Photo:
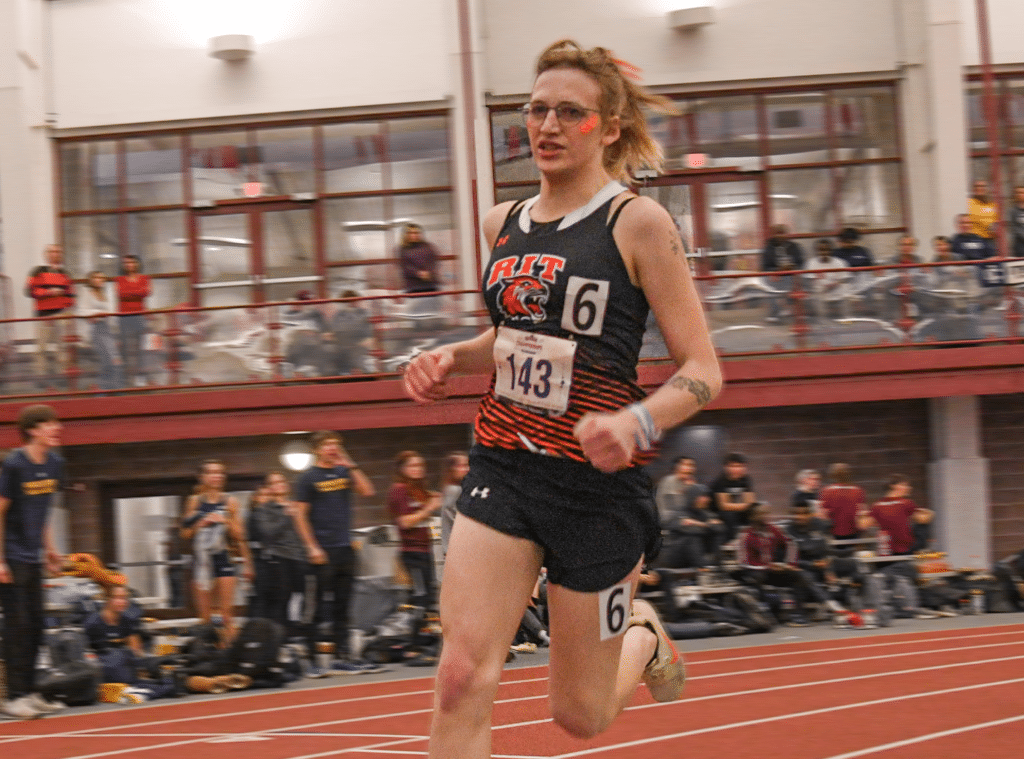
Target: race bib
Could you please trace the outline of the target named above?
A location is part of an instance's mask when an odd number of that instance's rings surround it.
[[[494,395],[526,407],[561,414],[567,410],[576,342],[567,339],[521,331],[503,326],[498,329],[493,352],[496,370]]]

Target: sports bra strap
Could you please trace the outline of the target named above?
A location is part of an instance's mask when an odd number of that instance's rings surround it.
[[[620,204],[613,213],[607,224],[609,231],[613,230],[621,212],[622,212],[623,208],[639,196],[634,195],[629,197],[622,202]]]

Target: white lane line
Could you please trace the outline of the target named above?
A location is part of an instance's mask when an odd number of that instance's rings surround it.
[[[953,668],[1020,660],[1024,659],[1024,655],[960,663],[890,671],[854,676],[850,676],[767,687],[707,695],[681,699],[674,702],[642,704],[628,707],[623,711],[635,711],[656,708],[667,708],[693,703],[741,696],[754,695],[802,688],[845,683],[856,680],[864,680],[920,673],[939,670],[946,671]],[[551,717],[496,726],[494,730],[541,724],[552,721]]]
[[[880,745],[869,748],[832,756],[824,759],[852,759],[893,749],[972,731],[1018,722],[1024,720],[1024,715],[1017,716],[941,731],[903,740]]]
[[[675,733],[668,735],[646,738],[562,754],[550,759],[572,759],[576,757],[588,756],[610,751],[647,745],[660,742],[693,736],[807,717],[833,713],[837,711],[855,709],[916,699],[1015,684],[1024,683],[1024,677],[971,685],[879,699],[823,708],[764,718],[748,720]]]
[[[943,636],[935,638],[909,641],[897,641],[882,643],[870,643],[814,649],[802,649],[798,651],[789,651],[706,660],[688,661],[686,666],[704,666],[727,662],[807,655],[822,652],[835,652],[909,645],[913,643],[943,643],[952,639],[959,641],[981,638],[1000,637],[1015,634],[1024,635],[1024,630],[1013,633],[1007,632],[960,636]],[[701,651],[689,652],[683,652],[687,656],[703,653],[711,653],[713,649],[706,649]],[[1007,641],[1010,642],[1024,642],[1024,637],[1019,641]]]

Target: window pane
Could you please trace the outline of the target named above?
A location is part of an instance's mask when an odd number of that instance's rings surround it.
[[[352,262],[367,260],[379,261],[393,256],[400,237],[402,219],[392,220],[385,212],[385,197],[333,199],[325,201],[324,215],[326,230],[326,260]],[[401,277],[396,265],[389,262],[385,264],[377,263],[373,266],[346,267],[340,276],[346,280],[345,286],[354,289],[376,288],[399,289],[401,285]]]
[[[495,181],[499,183],[538,180],[539,174],[533,161],[527,132],[520,113],[516,111],[494,111],[491,116],[493,153],[495,169]]]
[[[261,214],[263,229],[265,298],[270,301],[294,300],[299,292],[308,291],[314,295],[318,289],[318,282],[311,279],[304,281],[276,282],[270,281],[275,279],[310,278],[316,276],[316,266],[314,246],[312,209],[303,209],[272,211]]]
[[[665,159],[665,170],[683,170],[688,168],[685,158],[690,153],[701,152],[697,147],[695,142],[696,128],[695,116],[691,113],[674,116],[651,112],[648,116],[648,122],[651,133],[662,149]],[[685,102],[681,106],[685,109]]]
[[[409,219],[422,226],[425,240],[435,246],[441,255],[448,255],[457,249],[456,232],[451,210],[451,199],[449,193],[428,193],[417,195],[401,195],[391,198],[395,220]],[[458,281],[455,267],[458,261],[441,261],[439,265],[439,281],[443,290],[455,287]]]
[[[807,92],[803,93],[790,93],[766,96],[765,102],[769,139],[769,162],[776,164],[822,162],[830,160],[830,155],[825,115],[826,97],[825,93]]]
[[[1010,123],[1010,147],[1018,149],[1024,149],[1024,80],[1013,80],[1006,83],[1005,110],[1005,119]]]
[[[355,123],[330,124],[323,127],[325,173],[324,190],[328,193],[370,191],[384,189],[382,174],[384,147],[380,124],[376,122],[353,122]]]
[[[250,179],[250,166],[257,156],[248,146],[248,139],[245,131],[196,133],[191,136],[191,173],[193,201],[211,201],[242,197],[242,185]]]
[[[897,137],[898,133],[893,89],[881,87],[836,91],[833,96],[832,113],[833,129],[838,160],[847,160],[871,158],[895,157],[899,154]]]
[[[854,226],[860,229],[871,229],[903,226],[903,219],[899,164],[873,164],[854,166],[840,166],[836,168],[840,196],[841,226]]]
[[[315,181],[313,139],[313,127],[294,127],[293,128],[263,129],[256,133],[258,151],[257,155],[260,162],[259,181],[264,183],[264,195],[289,195],[300,192],[313,192],[316,188]]]
[[[987,148],[989,143],[987,138],[982,84],[977,82],[967,84],[966,91],[967,111],[968,143],[971,150],[982,150]]]
[[[793,233],[807,233],[830,234],[836,229],[836,223],[832,202],[834,193],[830,168],[820,169],[799,169],[769,172],[768,177],[773,224],[786,224]]]
[[[144,206],[182,204],[183,200],[181,137],[176,135],[125,140],[127,184],[126,189],[126,205],[131,206]]]
[[[67,211],[114,208],[118,207],[116,145],[115,141],[98,141],[94,142],[69,142],[60,144],[60,167],[63,210]]]
[[[705,186],[708,208],[708,222],[709,240],[712,252],[719,253],[726,251],[755,251],[761,249],[761,201],[758,183],[751,181],[737,182],[709,183]],[[712,256],[712,267],[717,267],[720,263],[724,266],[736,256]]]
[[[142,260],[143,270],[147,274],[188,272],[187,250],[185,224],[185,213],[181,211],[159,211],[127,214],[126,219],[128,235],[128,249]]]
[[[73,278],[82,278],[91,270],[100,270],[112,277],[118,273],[121,254],[118,217],[114,215],[98,215],[94,216],[65,218],[63,223],[65,263],[69,272]]]
[[[147,299],[147,307],[151,309],[168,308],[189,303],[191,295],[189,279],[182,277],[174,278],[160,278],[151,280],[152,295]]]
[[[449,171],[449,150],[447,124],[447,118],[439,117],[397,119],[387,122],[388,156],[391,163],[391,187],[399,189],[446,186],[450,184]]]
[[[539,185],[525,185],[521,186],[496,188],[495,199],[496,204],[512,200],[523,200],[533,196],[539,193]]]
[[[384,264],[377,264],[333,266],[327,270],[327,292],[333,297],[340,297],[343,292],[350,290],[361,294],[365,294],[380,290],[397,291],[401,290],[401,278],[396,266],[390,263]]]
[[[700,152],[708,153],[710,157],[709,166],[735,166],[753,171],[761,168],[758,120],[753,96],[739,96],[690,101],[688,105],[691,112],[695,114]]]

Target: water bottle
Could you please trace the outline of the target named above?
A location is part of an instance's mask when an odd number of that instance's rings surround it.
[[[891,541],[889,533],[883,530],[879,530],[877,537],[877,552],[879,556],[887,556],[891,555]]]
[[[975,588],[971,592],[970,605],[972,614],[982,614],[986,613],[985,595],[983,590]]]

